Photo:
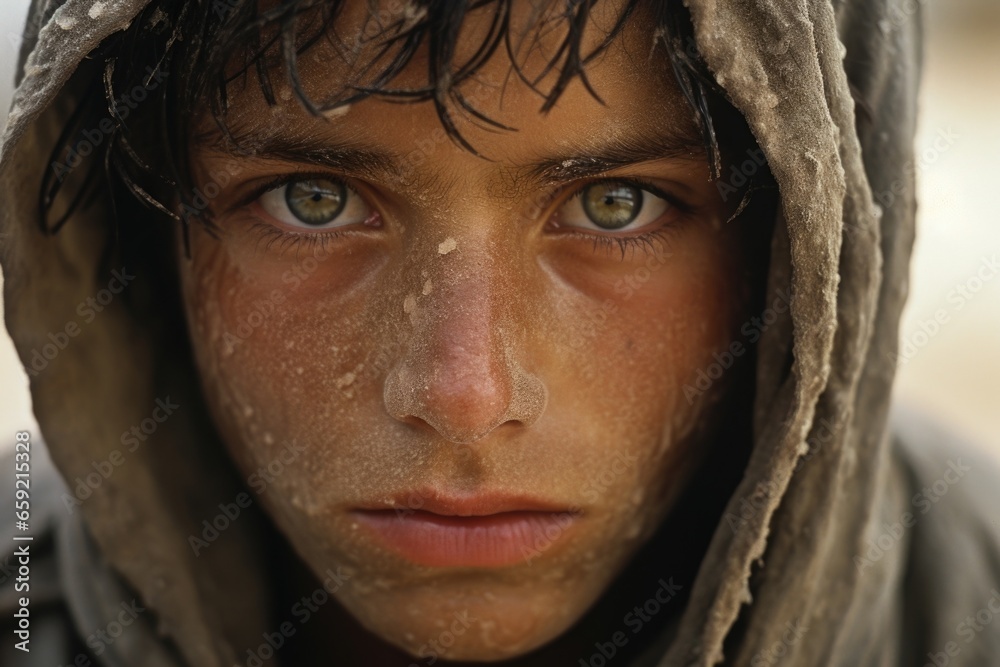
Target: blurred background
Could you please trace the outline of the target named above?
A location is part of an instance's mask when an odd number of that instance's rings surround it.
[[[992,280],[982,281],[977,273],[990,274],[988,259],[1000,257],[1000,214],[993,198],[998,192],[996,159],[1000,156],[1000,3],[996,0],[922,0],[926,10],[927,45],[920,114],[921,121],[916,143],[920,207],[910,295],[901,330],[901,348],[904,358],[898,373],[895,398],[942,417],[955,428],[1000,456],[1000,274],[993,270]],[[0,443],[10,443],[16,430],[35,429],[26,378],[4,328],[0,337]],[[4,0],[0,5],[0,106],[4,117],[9,105],[18,48],[29,0]],[[930,336],[928,323],[944,309],[947,322]],[[934,149],[935,138],[948,136],[947,149]]]

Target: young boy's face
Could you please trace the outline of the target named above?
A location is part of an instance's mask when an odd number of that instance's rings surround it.
[[[184,294],[197,360],[212,413],[231,453],[277,524],[321,580],[328,571],[349,575],[335,597],[381,638],[416,654],[449,631],[449,659],[489,660],[524,653],[554,638],[578,620],[661,522],[704,450],[705,424],[727,416],[709,413],[711,394],[693,390],[697,377],[735,337],[747,291],[739,238],[710,176],[697,128],[645,17],[637,14],[605,53],[585,68],[602,105],[576,80],[547,116],[538,112],[542,99],[513,74],[502,48],[461,92],[475,109],[517,131],[482,129],[451,108],[461,134],[485,157],[478,157],[447,139],[432,103],[402,104],[372,98],[321,119],[305,113],[278,71],[274,75],[277,108],[267,107],[255,83],[234,91],[229,124],[256,155],[235,157],[210,138],[192,147],[203,193],[212,200],[220,238],[192,229],[190,260],[180,259]],[[338,89],[352,69],[325,44],[301,56],[304,86],[315,100]],[[527,75],[537,77],[565,34],[563,27],[529,33],[519,59]],[[493,9],[472,13],[463,26],[455,62],[462,63],[483,40]],[[586,54],[601,41],[615,8],[599,2],[584,43]],[[357,35],[368,3],[357,2],[338,22],[338,35]],[[419,55],[393,86],[424,86],[427,62]],[[515,8],[513,36],[528,17]]]

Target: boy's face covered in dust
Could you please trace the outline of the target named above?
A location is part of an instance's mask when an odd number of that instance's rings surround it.
[[[698,376],[735,337],[747,289],[738,239],[710,174],[694,121],[675,86],[665,55],[635,16],[610,47],[585,70],[603,106],[576,80],[548,115],[539,114],[540,98],[513,75],[503,49],[460,91],[474,108],[517,131],[486,131],[455,112],[460,132],[487,160],[449,141],[431,103],[397,104],[372,98],[318,119],[306,113],[276,72],[276,108],[268,107],[254,81],[234,91],[229,124],[251,154],[227,153],[219,134],[192,146],[202,192],[210,198],[220,238],[192,228],[190,259],[179,259],[194,348],[212,413],[228,447],[246,477],[261,468],[281,471],[252,481],[274,521],[321,580],[327,570],[348,575],[335,597],[378,637],[417,655],[462,618],[444,658],[488,661],[524,653],[556,637],[578,620],[658,526],[700,458],[712,393],[694,389]],[[304,85],[314,100],[338,89],[352,71],[327,43],[301,56]],[[565,31],[554,29],[523,53],[522,65],[528,75],[538,75]],[[481,43],[491,11],[467,18],[458,46],[458,64]],[[599,4],[584,42],[586,54],[602,40],[611,14]],[[367,9],[355,2],[338,21],[338,35],[358,34]],[[394,86],[424,86],[426,62],[418,55]]]

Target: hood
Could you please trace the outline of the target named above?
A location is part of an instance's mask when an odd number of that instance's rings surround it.
[[[773,309],[758,348],[752,454],[705,555],[675,635],[659,665],[747,665],[787,635],[790,624],[807,628],[808,641],[786,643],[788,664],[856,665],[891,650],[882,646],[894,622],[887,610],[903,576],[900,555],[881,559],[861,578],[853,560],[895,496],[886,425],[896,355],[898,322],[906,291],[915,212],[912,152],[920,55],[920,16],[889,0],[687,0],[700,53],[734,106],[745,116],[778,184],[781,202],[773,233],[765,304],[789,301],[790,308]],[[81,97],[101,84],[102,70],[86,57],[107,36],[124,29],[142,12],[145,0],[35,0],[29,20],[19,79],[0,153],[0,226],[7,325],[30,379],[34,410],[54,463],[71,488],[136,437],[142,439],[117,473],[107,476],[78,508],[97,548],[158,618],[158,632],[176,648],[176,664],[228,666],[266,630],[264,567],[254,546],[261,537],[255,520],[234,521],[220,545],[196,557],[187,542],[224,497],[235,498],[240,489],[237,475],[218,475],[228,468],[200,402],[182,332],[165,316],[173,307],[136,265],[108,266],[105,250],[110,203],[97,194],[58,234],[46,234],[39,222],[38,196],[51,151]],[[134,280],[126,300],[115,289]]]

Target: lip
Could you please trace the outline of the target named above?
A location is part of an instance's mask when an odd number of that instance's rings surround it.
[[[545,555],[548,550],[570,539],[580,516],[580,511],[536,498],[495,494],[447,495],[428,489],[396,496],[389,501],[379,501],[351,511],[352,518],[381,546],[416,564],[434,567],[504,567],[532,561]]]
[[[508,512],[530,511],[545,512],[566,512],[570,509],[561,504],[522,494],[509,494],[485,492],[462,494],[449,493],[430,488],[423,488],[411,492],[395,494],[389,499],[367,503],[357,509],[366,510],[391,510],[399,514],[422,511],[444,516],[468,517],[485,516]]]

